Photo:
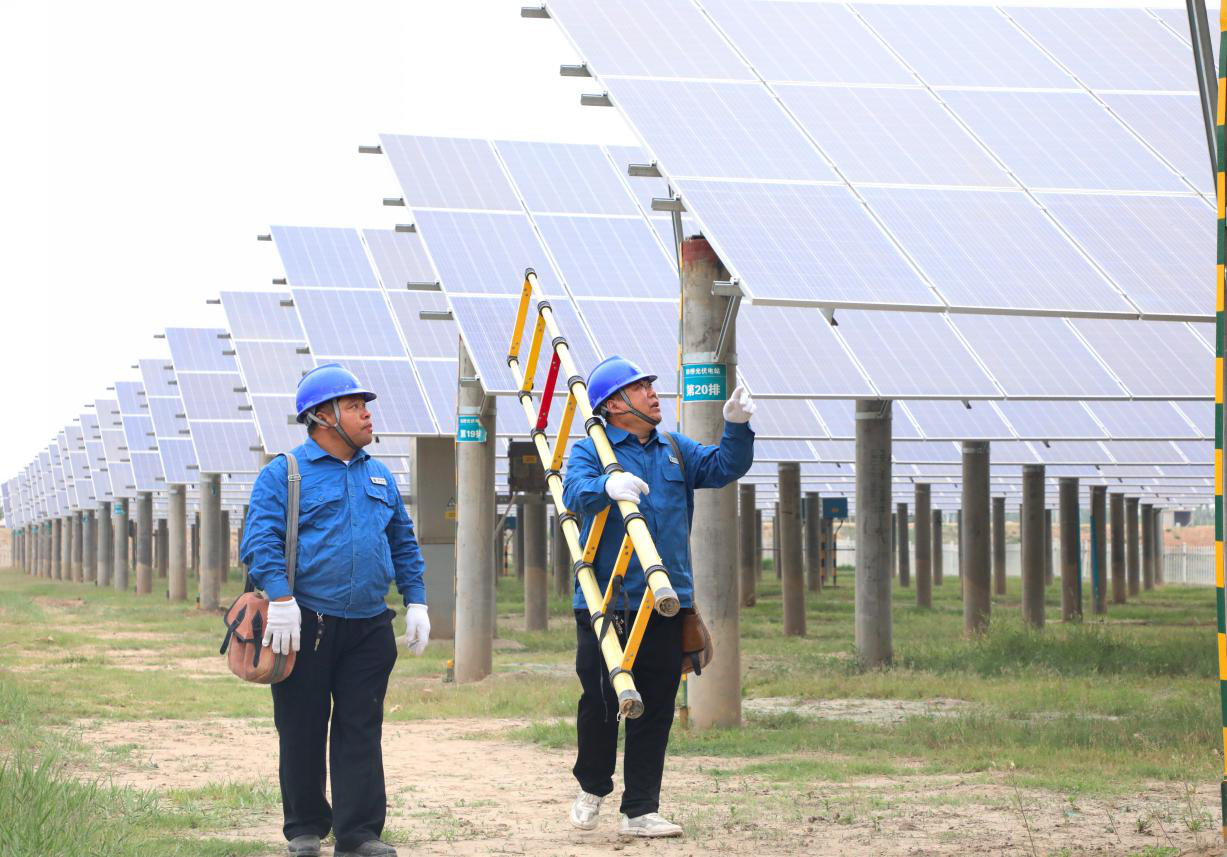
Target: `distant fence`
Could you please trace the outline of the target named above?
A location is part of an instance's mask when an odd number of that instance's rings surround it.
[[[1166,583],[1214,586],[1216,584],[1214,566],[1215,547],[1190,547],[1182,545],[1178,548],[1168,546],[1164,553],[1164,579]],[[954,577],[958,575],[957,543],[944,542],[942,554],[943,577]],[[1006,544],[1006,576],[1021,577],[1021,544]],[[841,565],[855,565],[856,545],[840,541],[837,551],[837,562]],[[1089,545],[1083,544],[1082,575],[1088,581],[1090,576]],[[1054,577],[1060,577],[1059,548],[1054,547],[1053,562]],[[1110,578],[1110,568],[1106,573]]]

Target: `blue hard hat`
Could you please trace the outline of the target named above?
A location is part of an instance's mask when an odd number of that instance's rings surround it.
[[[623,388],[642,379],[655,381],[658,376],[644,372],[634,363],[619,355],[612,355],[599,363],[590,373],[586,382],[591,407],[595,410],[606,400]]]
[[[377,399],[375,394],[362,386],[354,374],[343,367],[340,363],[332,362],[317,366],[303,376],[298,385],[296,396],[297,422],[305,422],[306,415],[322,404],[341,397],[359,395],[367,402]]]

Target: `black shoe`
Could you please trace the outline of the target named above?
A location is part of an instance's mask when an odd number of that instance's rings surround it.
[[[300,835],[289,841],[288,848],[288,854],[292,857],[319,857],[320,853],[320,837],[313,835]]]
[[[396,857],[397,853],[394,848],[378,839],[373,839],[363,843],[356,849],[349,851],[336,851],[334,857]]]

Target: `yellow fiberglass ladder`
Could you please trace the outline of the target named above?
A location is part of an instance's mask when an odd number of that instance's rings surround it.
[[[567,341],[560,333],[551,305],[541,295],[535,271],[526,270],[507,361],[518,389],[518,398],[532,427],[530,435],[539,456],[573,563],[573,571],[585,600],[618,703],[620,717],[635,718],[643,713],[642,698],[636,689],[631,671],[653,608],[664,617],[676,616],[681,606],[642,514],[634,502],[616,501],[616,505],[623,518],[625,533],[610,581],[603,594],[598,586],[593,563],[610,509],[608,505],[594,517],[587,542],[581,546],[579,518],[564,506],[561,469],[572,424],[577,408],[606,475],[622,471],[606,435],[602,420],[593,414],[584,378],[578,374]],[[631,556],[638,556],[648,583],[623,650],[616,634],[607,633]],[[545,431],[560,370],[565,374],[568,393],[552,451]],[[550,337],[552,357],[538,408],[533,405],[533,385],[539,355],[547,330]],[[525,368],[521,370],[519,352],[529,309],[536,299],[536,320]]]

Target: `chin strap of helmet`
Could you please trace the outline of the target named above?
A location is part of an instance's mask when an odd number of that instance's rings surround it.
[[[316,413],[311,412],[306,415],[308,421],[322,426],[335,431],[355,453],[360,452],[360,447],[354,443],[341,426],[341,418],[338,398],[331,401],[335,420],[335,424],[329,424],[325,421],[319,418]]]
[[[624,389],[617,392],[617,394],[626,406],[628,412],[653,427],[657,426],[661,421],[661,419],[652,417],[639,410],[632,405]]]

